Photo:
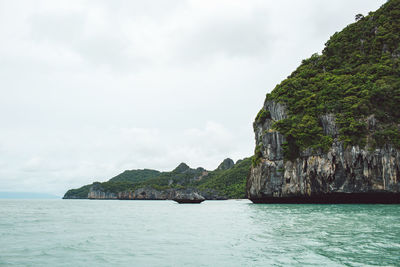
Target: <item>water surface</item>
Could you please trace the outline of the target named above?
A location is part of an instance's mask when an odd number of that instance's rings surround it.
[[[244,200],[214,201],[206,201],[201,204],[179,204],[169,201],[47,200],[0,200],[0,266],[184,266],[387,266],[400,266],[400,205],[256,205]]]

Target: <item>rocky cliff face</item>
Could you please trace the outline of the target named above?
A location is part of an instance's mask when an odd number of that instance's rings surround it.
[[[252,167],[247,186],[247,196],[255,203],[297,203],[301,202],[322,203],[400,203],[400,151],[389,145],[371,151],[357,146],[344,147],[343,143],[338,140],[338,129],[335,123],[335,114],[325,114],[319,118],[325,134],[332,136],[334,141],[328,152],[306,150],[301,152],[299,157],[292,161],[284,159],[282,145],[285,140],[284,136],[272,128],[272,122],[287,118],[287,112],[284,105],[273,101],[266,101],[264,105],[265,111],[269,111],[270,116],[264,120],[254,122],[254,128],[256,144],[261,154],[256,166]],[[376,121],[372,115],[368,120],[368,127],[375,127]]]
[[[189,195],[198,195],[206,199],[210,200],[214,200],[227,199],[220,196],[214,192],[200,192],[196,190],[192,189],[173,189],[157,190],[150,187],[140,188],[133,191],[123,191],[116,193],[109,192],[105,192],[96,186],[92,186],[89,190],[88,199],[109,199],[132,200],[172,200],[184,194]]]
[[[98,189],[90,188],[87,199],[118,199],[118,198],[117,194],[110,192],[105,192]]]

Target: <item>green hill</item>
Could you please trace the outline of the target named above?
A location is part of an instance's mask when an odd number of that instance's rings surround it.
[[[198,183],[198,188],[202,190],[212,189],[229,198],[245,198],[246,179],[249,173],[249,169],[251,165],[251,158],[247,158],[237,163],[231,168],[227,169],[218,169],[211,173],[204,179]]]
[[[235,164],[230,159],[226,159],[215,171],[208,171],[203,168],[192,169],[184,163],[179,164],[173,171],[167,172],[161,172],[154,170],[128,170],[112,178],[106,182],[95,182],[92,184],[83,186],[77,189],[73,189],[69,190],[65,193],[64,198],[71,199],[87,198],[91,186],[108,193],[113,193],[133,191],[139,188],[152,188],[156,190],[181,189],[189,188],[199,190],[207,194],[225,198],[245,198],[245,187],[246,181],[251,165],[251,159],[247,158]]]
[[[288,78],[283,81],[266,97],[266,101],[285,103],[289,114],[288,118],[278,121],[273,125],[274,129],[283,134],[287,141],[284,145],[284,154],[287,159],[293,159],[299,157],[299,152],[309,148],[315,151],[327,151],[333,142],[332,136],[325,135],[319,118],[323,114],[334,113],[336,118],[336,123],[339,129],[339,140],[344,142],[345,146],[354,145],[365,147],[371,150],[389,143],[400,149],[400,107],[400,0],[390,0],[375,12],[371,12],[365,17],[360,14],[356,16],[356,22],[349,25],[339,33],[335,33],[325,45],[321,55],[315,54],[301,64]],[[256,123],[260,123],[271,115],[263,108],[256,117]],[[367,119],[372,115],[378,123],[373,127],[367,127]],[[261,153],[256,149],[255,164]]]
[[[110,179],[109,181],[114,182],[134,182],[132,183],[141,182],[152,177],[156,177],[161,174],[160,173],[159,171],[147,169],[142,169],[144,170],[127,170],[120,174]]]

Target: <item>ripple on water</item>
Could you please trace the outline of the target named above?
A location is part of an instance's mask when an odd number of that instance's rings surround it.
[[[400,261],[400,205],[255,205],[245,201],[206,201],[199,205],[177,205],[170,201],[87,201],[83,200],[11,201],[0,200],[0,265],[13,266],[63,266],[67,265],[74,266],[128,266],[281,266],[398,266]]]

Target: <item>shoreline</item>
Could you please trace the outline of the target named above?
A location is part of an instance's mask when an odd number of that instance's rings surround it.
[[[251,201],[255,204],[400,204],[400,193],[385,193],[379,192],[377,193],[333,193],[321,195],[309,196],[303,196],[281,197],[272,197],[250,198]]]

